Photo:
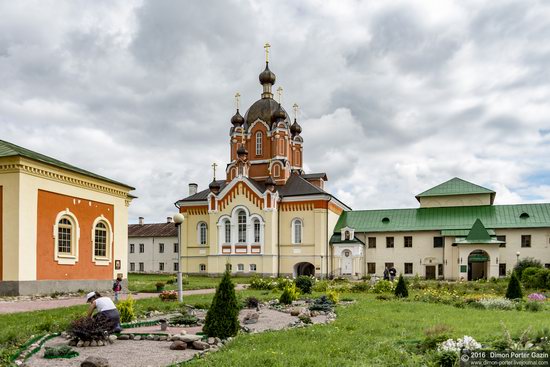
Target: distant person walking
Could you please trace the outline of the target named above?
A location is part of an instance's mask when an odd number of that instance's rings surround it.
[[[383,273],[383,279],[385,280],[389,280],[389,269],[386,267]]]
[[[396,276],[397,270],[392,266],[389,270],[389,274],[391,282],[392,280],[393,282]]]
[[[120,325],[120,315],[115,305],[112,300],[108,297],[103,297],[97,292],[89,292],[86,297],[87,301],[90,305],[88,312],[88,317],[95,317],[99,314],[101,314],[111,321],[113,326],[112,331],[116,333],[121,331],[122,329]],[[97,312],[94,316],[94,311],[95,309]]]
[[[119,294],[122,290],[122,286],[121,283],[122,279],[119,277],[117,277],[113,285],[114,297],[114,302],[117,303],[118,303]]]

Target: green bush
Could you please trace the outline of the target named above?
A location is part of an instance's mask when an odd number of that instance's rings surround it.
[[[366,282],[362,281],[364,282],[358,282],[353,284],[351,288],[351,291],[354,292],[368,292],[371,288],[370,283]]]
[[[302,276],[298,276],[295,280],[296,287],[300,290],[301,293],[306,294],[310,294],[315,283],[315,278],[311,276],[301,275]]]
[[[299,316],[299,320],[305,324],[312,324],[312,320],[311,319],[308,315],[302,314],[300,315]]]
[[[326,295],[324,295],[320,297],[314,300],[314,302],[308,308],[312,311],[332,311],[334,304]]]
[[[529,267],[524,269],[522,273],[521,280],[524,285],[528,288],[539,289],[543,289],[550,288],[550,269],[541,268],[533,267]]]
[[[513,271],[511,276],[506,293],[505,297],[508,299],[522,299],[523,297],[523,293],[521,287],[521,285],[518,279],[518,277],[515,271]]]
[[[329,290],[327,293],[327,298],[332,302],[335,304],[337,304],[339,301],[339,293],[335,290]]]
[[[197,316],[192,315],[185,313],[187,314],[184,314],[172,317],[169,321],[169,324],[176,325],[193,325],[197,324],[198,320]]]
[[[392,292],[393,288],[393,284],[391,281],[385,280],[380,280],[375,283],[375,284],[373,288],[373,292],[376,293],[388,293]]]
[[[522,280],[522,274],[524,270],[530,267],[541,268],[543,267],[541,262],[531,257],[527,257],[519,261],[514,268],[514,270],[516,273],[518,278]]]
[[[400,298],[404,298],[408,297],[408,292],[407,285],[404,279],[402,274],[400,274],[399,279],[394,292],[395,296]]]
[[[66,346],[52,347],[45,347],[44,358],[48,359],[59,358],[72,358],[78,356],[79,354],[70,347],[65,345]]]
[[[261,290],[271,290],[276,288],[278,283],[274,280],[269,278],[262,278],[258,276],[255,276],[251,279],[249,287],[250,289]]]
[[[244,304],[245,307],[250,309],[255,308],[257,308],[260,302],[257,297],[250,296],[245,299]]]
[[[321,281],[316,282],[314,286],[313,287],[313,291],[318,292],[325,292],[328,290],[329,286],[329,282],[325,280],[321,280]]]
[[[538,312],[542,310],[544,306],[543,306],[542,302],[534,301],[528,301],[525,305],[525,310],[533,312]]]
[[[298,292],[294,283],[293,283],[286,286],[285,287],[279,299],[279,302],[287,305],[292,304],[292,302],[298,299]]]
[[[444,367],[453,367],[457,365],[458,359],[459,358],[457,353],[452,351],[443,351],[438,353],[438,360],[439,366]]]
[[[130,322],[134,320],[136,317],[134,308],[135,304],[135,303],[134,299],[130,296],[128,296],[126,300],[119,301],[117,305],[116,306],[120,314],[120,319],[122,323]]]
[[[207,313],[203,330],[209,337],[218,337],[224,339],[235,336],[240,328],[238,317],[239,311],[239,305],[237,299],[233,282],[231,280],[229,271],[226,271],[220,283],[217,288],[211,305]]]

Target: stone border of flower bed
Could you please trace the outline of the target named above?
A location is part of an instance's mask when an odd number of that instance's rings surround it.
[[[45,342],[51,339],[60,335],[60,333],[50,333],[40,336],[32,337],[12,356],[11,361],[18,366],[22,365],[26,360],[35,354],[41,349]],[[29,347],[34,348],[29,351]]]

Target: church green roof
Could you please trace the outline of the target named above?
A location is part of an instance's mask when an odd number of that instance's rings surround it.
[[[55,159],[8,142],[0,140],[0,158],[9,157],[20,156],[63,169],[67,170],[104,181],[125,187],[134,190],[134,188],[123,183],[121,183],[85,170],[79,168]]]
[[[471,242],[474,241],[487,241],[491,239],[491,237],[481,221],[478,218],[474,223],[466,239],[467,240]]]
[[[402,209],[364,210],[342,212],[333,232],[339,232],[341,228],[348,226],[355,229],[355,232],[374,232],[440,230],[470,230],[477,219],[481,220],[485,227],[490,229],[505,228],[527,228],[550,227],[550,203],[542,204],[497,205],[477,206],[445,207]]]
[[[491,203],[494,198],[495,192],[491,190],[456,177],[445,182],[427,190],[415,196],[418,200],[422,197],[445,196],[459,195],[482,194],[491,194]]]

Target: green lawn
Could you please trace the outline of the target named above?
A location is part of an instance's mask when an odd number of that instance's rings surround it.
[[[133,292],[156,292],[156,283],[161,282],[166,284],[164,289],[167,290],[177,290],[177,285],[175,281],[176,277],[175,275],[167,274],[151,274],[129,273],[128,278],[129,290]],[[215,288],[221,279],[220,277],[196,276],[186,276],[184,279],[184,290],[193,290],[200,289]],[[251,277],[239,277],[234,279],[234,283],[247,284],[250,282]],[[165,283],[172,279],[174,280],[174,284],[167,284]]]
[[[333,366],[411,366],[426,365],[427,357],[414,352],[415,345],[424,338],[424,330],[435,325],[445,325],[450,328],[450,336],[457,338],[468,334],[481,342],[490,342],[502,336],[502,321],[515,337],[530,326],[533,332],[550,327],[550,306],[539,312],[517,311],[493,311],[470,308],[459,308],[449,305],[397,300],[385,301],[376,299],[376,295],[368,293],[343,293],[340,298],[351,298],[358,301],[354,304],[337,308],[338,319],[330,325],[319,325],[307,328],[238,336],[229,347],[183,366],[191,366]],[[49,331],[63,331],[72,319],[85,313],[86,305],[60,309],[0,315],[0,348],[4,348],[3,355],[13,351],[15,346],[27,340],[31,335]],[[180,305],[175,302],[161,302],[157,297],[136,301],[136,312],[141,313],[151,310],[171,311],[179,309]],[[251,295],[266,300],[277,298],[281,291],[261,291],[245,290],[237,293],[241,300]],[[185,296],[185,304],[201,305],[210,304],[213,294]],[[419,291],[411,291],[411,298]]]

